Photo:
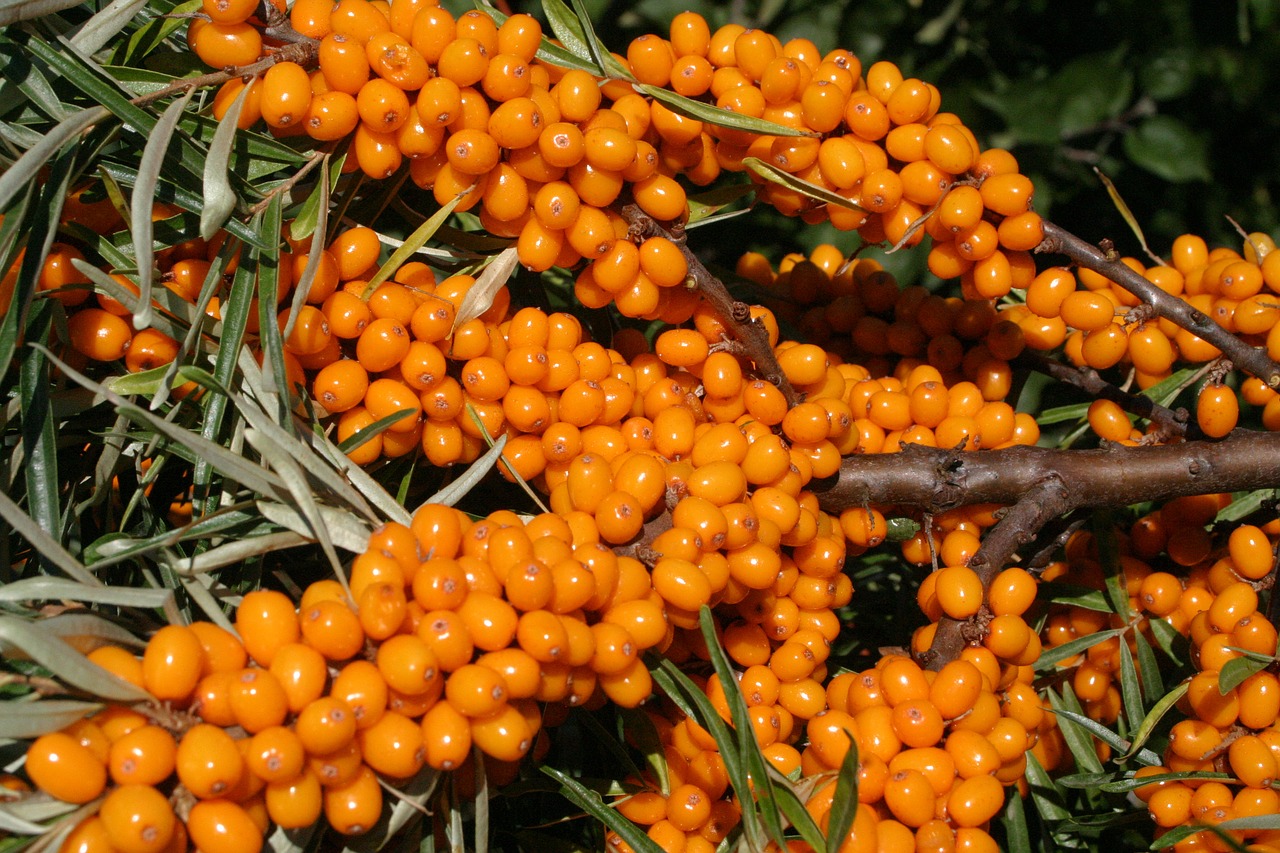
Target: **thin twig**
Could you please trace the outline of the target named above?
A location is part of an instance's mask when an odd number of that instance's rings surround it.
[[[1272,388],[1280,388],[1280,366],[1262,350],[1249,345],[1181,298],[1168,294],[1117,259],[1112,259],[1100,249],[1047,220],[1044,226],[1044,240],[1036,250],[1040,253],[1053,253],[1065,255],[1080,266],[1104,276],[1152,307],[1157,315],[1167,319],[1220,350],[1238,367],[1263,381]]]
[[[644,238],[662,236],[677,246],[686,259],[689,275],[695,286],[736,341],[740,342],[762,378],[775,385],[782,392],[790,408],[801,401],[801,396],[790,383],[781,369],[769,341],[765,326],[751,317],[749,305],[733,298],[722,281],[709,272],[698,257],[688,247],[683,229],[666,229],[635,204],[624,206],[621,213],[634,235]]]
[[[250,216],[258,214],[267,208],[274,198],[289,191],[317,166],[321,163],[326,155],[327,151],[315,151],[300,169],[266,194],[263,199],[251,207],[248,212]]]
[[[1074,386],[1092,396],[1118,403],[1126,412],[1154,423],[1165,436],[1182,436],[1186,434],[1190,413],[1184,408],[1170,409],[1141,394],[1133,394],[1105,380],[1093,369],[1086,366],[1077,368],[1034,353],[1024,352],[1018,358],[1019,362],[1052,378]]]

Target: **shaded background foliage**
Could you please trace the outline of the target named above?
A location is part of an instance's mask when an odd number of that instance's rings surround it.
[[[1280,225],[1274,197],[1280,176],[1280,112],[1274,107],[1274,93],[1280,90],[1280,0],[1170,0],[1096,0],[1062,3],[1045,0],[735,0],[730,3],[689,0],[587,0],[604,42],[621,51],[632,37],[648,31],[665,35],[671,17],[687,8],[702,13],[715,26],[730,22],[767,29],[782,39],[807,36],[825,52],[838,46],[853,50],[865,64],[886,59],[941,88],[944,109],[958,113],[986,144],[1009,148],[1037,183],[1037,210],[1089,240],[1112,237],[1125,254],[1139,253],[1138,245],[1092,169],[1096,166],[1113,180],[1141,224],[1153,251],[1166,252],[1174,237],[1190,230],[1218,245],[1238,241],[1227,215],[1247,230],[1274,232]],[[797,221],[762,222],[762,209],[697,238],[708,247],[749,245],[772,255],[825,241],[851,248],[851,238],[829,228],[810,228]],[[537,3],[519,0],[513,6],[532,13]]]

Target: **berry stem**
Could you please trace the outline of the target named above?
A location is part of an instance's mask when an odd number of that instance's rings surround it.
[[[1078,265],[1103,275],[1153,308],[1158,316],[1165,318],[1217,348],[1237,366],[1267,383],[1272,388],[1280,388],[1280,366],[1262,350],[1251,346],[1216,323],[1209,317],[1182,299],[1167,293],[1127,266],[1111,258],[1100,249],[1051,222],[1045,221],[1043,225],[1044,239],[1036,251],[1040,253],[1053,253],[1065,255]]]
[[[743,349],[743,353],[754,363],[760,376],[776,386],[784,395],[790,408],[801,402],[801,396],[793,387],[781,369],[771,346],[764,326],[751,318],[748,305],[734,299],[723,282],[711,273],[687,244],[687,239],[682,228],[668,230],[634,204],[624,206],[620,213],[635,235],[644,238],[659,236],[665,237],[677,246],[687,261],[689,275],[695,286]]]

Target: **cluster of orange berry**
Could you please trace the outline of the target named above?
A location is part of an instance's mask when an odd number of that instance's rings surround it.
[[[442,770],[465,768],[475,746],[490,760],[494,780],[510,779],[517,761],[531,749],[550,706],[574,707],[595,700],[635,707],[653,692],[640,652],[670,639],[670,629],[641,564],[593,541],[574,547],[567,522],[548,513],[525,524],[510,512],[477,522],[446,506],[428,505],[414,515],[412,526],[384,524],[352,566],[349,591],[335,580],[314,582],[296,605],[283,593],[261,590],[245,595],[234,618],[237,636],[209,622],[163,628],[151,637],[141,658],[118,646],[102,646],[89,654],[90,660],[145,690],[171,710],[116,705],[31,743],[25,771],[38,788],[66,802],[85,803],[104,795],[98,812],[76,828],[65,850],[104,835],[115,850],[139,853],[186,849],[187,838],[202,851],[258,850],[269,824],[295,829],[312,825],[323,815],[332,828],[348,836],[368,832],[382,816],[381,779],[406,780],[427,766]]]
[[[883,61],[866,68],[846,49],[821,55],[811,40],[797,37],[784,44],[771,34],[729,23],[713,32],[700,14],[685,12],[673,18],[668,37],[642,35],[611,59],[634,80],[786,129],[782,135],[752,132],[692,118],[637,90],[626,77],[598,78],[536,59],[543,35],[536,18],[517,13],[498,23],[482,9],[455,16],[425,0],[342,0],[336,5],[316,0],[294,4],[289,15],[294,31],[318,41],[316,71],[292,61],[276,62],[261,78],[229,80],[214,101],[219,119],[243,93],[242,127],[263,119],[275,133],[306,133],[321,141],[353,137],[348,165],[376,178],[390,177],[408,157],[411,178],[443,204],[463,193],[458,209],[478,208],[482,225],[494,235],[516,238],[521,261],[534,271],[590,261],[579,276],[577,294],[586,306],[614,303],[629,317],[679,314],[681,271],[664,263],[674,252],[668,241],[648,260],[627,237],[628,226],[612,208],[630,199],[655,220],[681,221],[688,213],[684,180],[706,186],[725,171],[741,172],[759,160],[846,202],[827,201],[754,175],[760,197],[787,214],[860,232],[864,239],[913,245],[931,235],[930,268],[944,279],[960,277],[967,296],[1003,297],[1032,266],[1028,252],[1042,241],[1041,218],[1030,209],[1033,187],[1006,150],[983,149],[956,115],[942,112],[939,90]],[[202,9],[211,20],[189,28],[189,41],[200,59],[215,67],[247,65],[262,54],[262,36],[247,19],[246,1],[205,0]]]
[[[1061,346],[1072,364],[1103,370],[1119,366],[1132,368],[1138,386],[1145,389],[1168,377],[1178,363],[1207,363],[1222,354],[1215,346],[1167,319],[1125,315],[1139,306],[1137,297],[1092,270],[1056,267],[1041,272],[1026,286],[1025,304],[1007,309],[1004,314],[1023,328],[1026,346],[1043,352]],[[1247,235],[1240,250],[1227,247],[1209,249],[1203,238],[1187,233],[1174,240],[1170,263],[1146,267],[1138,258],[1124,257],[1122,262],[1165,293],[1183,300],[1215,321],[1220,327],[1267,351],[1272,358],[1280,356],[1280,332],[1275,332],[1280,314],[1280,258],[1269,235],[1258,232]],[[1208,437],[1221,438],[1234,428],[1240,416],[1240,399],[1262,409],[1261,420],[1268,429],[1280,428],[1280,396],[1257,377],[1243,379],[1238,390],[1215,378],[1205,383],[1199,392],[1196,411],[1199,428]],[[1114,405],[1100,400],[1096,416],[1091,412],[1091,425],[1100,436],[1117,442],[1137,437],[1126,417],[1117,416]]]
[[[824,348],[831,360],[855,362],[862,367],[843,395],[860,434],[858,452],[896,452],[901,444],[986,449],[1037,442],[1040,429],[1031,415],[1017,412],[1005,401],[1014,380],[1010,362],[1025,348],[1021,330],[998,313],[989,300],[939,296],[918,285],[904,287],[874,259],[846,264],[837,247],[820,244],[807,257],[797,254],[785,257],[776,270],[759,253],[747,253],[738,260],[737,273],[767,289],[765,305],[782,319],[803,329],[805,343]]]

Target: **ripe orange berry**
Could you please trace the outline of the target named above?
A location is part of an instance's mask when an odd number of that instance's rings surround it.
[[[85,803],[99,796],[105,788],[107,777],[106,763],[75,738],[63,732],[54,732],[38,737],[27,750],[25,767],[27,774],[36,786],[57,799],[70,803]]]
[[[277,650],[287,644],[298,640],[300,632],[293,602],[282,593],[268,590],[258,590],[246,594],[236,612],[236,629],[251,658],[261,666],[269,666]]]
[[[176,757],[176,769],[179,781],[198,798],[207,799],[228,795],[240,781],[245,768],[243,757],[235,742],[223,728],[208,724],[198,724],[185,732],[179,742]]]
[[[112,781],[118,785],[130,784],[155,786],[167,779],[174,769],[176,758],[176,743],[172,735],[165,729],[155,725],[146,725],[132,731],[112,743],[108,763],[108,768]]]
[[[203,648],[196,634],[185,626],[170,625],[159,630],[149,641],[142,660],[144,686],[160,701],[182,702],[192,693],[200,676],[204,658]]]
[[[204,853],[259,853],[263,843],[263,832],[242,805],[225,799],[201,801],[192,807],[187,819],[187,830],[193,843]]]
[[[149,784],[127,784],[113,788],[102,803],[99,814],[113,848],[124,853],[158,853],[166,848],[174,834],[177,820],[172,807],[165,795]]]
[[[1239,419],[1239,402],[1234,390],[1226,385],[1214,383],[1206,383],[1201,389],[1197,398],[1196,413],[1198,425],[1205,435],[1211,438],[1223,438],[1234,429]]]
[[[936,582],[936,593],[939,605],[951,619],[964,619],[977,613],[983,599],[983,586],[976,573],[966,566],[950,566],[939,570]]]

